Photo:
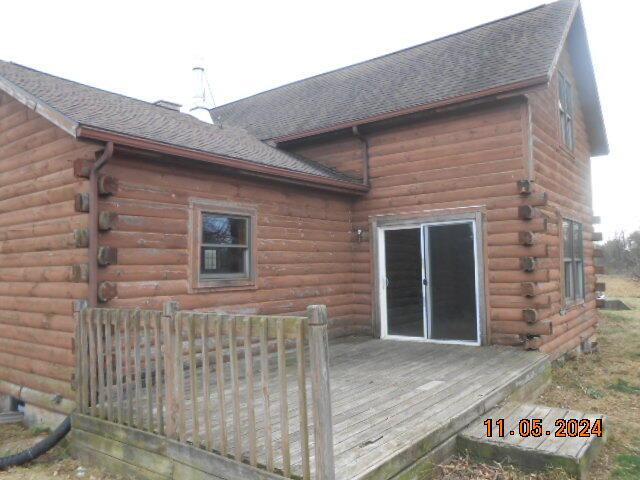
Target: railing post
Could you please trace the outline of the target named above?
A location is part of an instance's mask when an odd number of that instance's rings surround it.
[[[328,336],[328,322],[327,309],[325,305],[312,305],[307,307],[307,313],[309,320],[309,335],[311,378],[312,388],[314,427],[316,474],[316,480],[335,480],[335,473],[331,399],[330,390],[329,367]]]
[[[76,362],[76,370],[74,380],[74,387],[76,391],[76,408],[78,412],[87,413],[88,399],[88,375],[84,372],[89,363],[86,358],[87,350],[85,326],[83,320],[83,310],[89,306],[87,300],[77,300],[74,304],[75,336],[73,342],[73,350]]]
[[[161,320],[164,340],[163,361],[165,377],[166,399],[166,417],[165,421],[166,429],[166,436],[173,439],[177,438],[177,412],[178,406],[176,403],[176,375],[175,368],[176,364],[175,357],[176,353],[175,348],[176,343],[175,338],[174,321],[174,317],[179,308],[178,302],[173,301],[163,303],[163,314]],[[162,411],[157,413],[162,416]]]

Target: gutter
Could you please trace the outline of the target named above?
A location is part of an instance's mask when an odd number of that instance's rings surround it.
[[[101,155],[91,168],[89,178],[90,185],[89,198],[89,297],[88,302],[90,307],[96,307],[98,304],[98,269],[99,213],[99,188],[98,186],[99,172],[106,164],[112,156],[114,147],[112,141],[108,141]]]
[[[120,145],[153,152],[196,160],[237,170],[243,170],[253,175],[300,185],[309,186],[342,193],[355,194],[363,194],[369,191],[369,186],[358,183],[321,177],[316,175],[297,172],[282,168],[259,164],[245,160],[208,153],[168,144],[112,132],[91,127],[82,126],[77,129],[77,137],[113,143]]]

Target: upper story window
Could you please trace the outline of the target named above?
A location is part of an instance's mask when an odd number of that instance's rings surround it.
[[[563,219],[563,245],[564,283],[565,301],[570,304],[584,299],[584,267],[583,244],[583,229],[582,224],[571,220]]]
[[[198,201],[192,203],[193,210],[192,217],[191,270],[192,286],[196,288],[251,286],[255,285],[255,243],[256,213],[254,209],[225,203]]]
[[[573,97],[572,86],[562,73],[559,73],[559,104],[560,120],[561,134],[563,143],[569,150],[573,150],[574,146],[573,115]]]

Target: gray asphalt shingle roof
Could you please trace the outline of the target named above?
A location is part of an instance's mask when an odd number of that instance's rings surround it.
[[[299,81],[215,108],[211,112],[213,118],[221,118],[224,123],[241,126],[262,139],[273,139],[327,128],[417,106],[430,104],[549,75],[559,50],[575,4],[575,0],[561,0],[461,32],[387,55]]]
[[[352,178],[314,162],[296,156],[273,147],[258,139],[242,128],[224,124],[222,128],[201,121],[188,114],[178,112],[136,99],[92,87],[51,75],[16,64],[0,61],[0,77],[23,90],[47,106],[80,126],[86,126],[220,156],[245,160],[259,164],[337,180],[356,181]]]

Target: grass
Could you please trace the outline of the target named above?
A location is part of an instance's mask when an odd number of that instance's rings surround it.
[[[597,353],[580,356],[554,368],[551,385],[537,401],[542,404],[591,412],[604,413],[608,418],[608,441],[592,467],[590,478],[597,479],[628,480],[640,480],[640,282],[618,276],[604,276],[600,280],[605,281],[607,286],[607,297],[622,299],[633,310],[627,311],[600,311],[601,320],[598,331],[599,349]],[[498,464],[482,464],[463,457],[456,457],[450,462],[438,467],[438,479],[456,480],[461,479],[544,480],[562,480],[570,478],[558,470],[534,473],[523,472],[514,467]]]

